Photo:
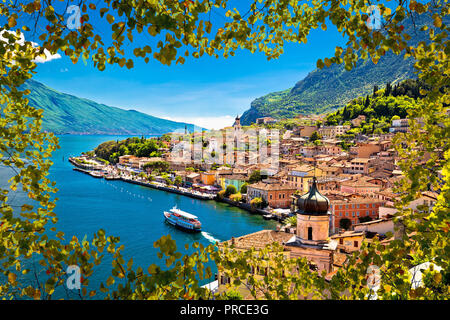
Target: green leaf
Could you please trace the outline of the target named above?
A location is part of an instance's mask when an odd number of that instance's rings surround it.
[[[107,14],[107,19],[108,23],[112,24],[113,23],[115,19],[113,15],[109,14]]]
[[[115,282],[115,281],[114,277],[110,276],[107,280],[106,284],[108,285],[106,286],[110,286],[114,284]]]

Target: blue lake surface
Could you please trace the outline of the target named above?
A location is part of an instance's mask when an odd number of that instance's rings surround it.
[[[235,237],[265,229],[275,229],[276,223],[272,221],[267,221],[258,215],[253,215],[244,210],[213,201],[204,201],[119,181],[110,181],[95,178],[73,170],[73,166],[68,161],[69,156],[79,155],[83,151],[91,150],[104,141],[126,139],[126,136],[87,136],[65,135],[59,137],[61,148],[53,154],[53,165],[51,169],[51,179],[56,181],[56,186],[59,190],[55,197],[59,199],[55,210],[59,219],[56,228],[66,233],[65,238],[68,242],[75,234],[81,241],[86,235],[89,240],[93,234],[101,228],[105,230],[107,235],[119,236],[121,244],[125,246],[123,253],[125,260],[133,258],[135,266],[142,266],[145,271],[151,263],[164,264],[155,254],[159,251],[152,244],[162,236],[170,234],[176,242],[179,251],[185,253],[184,245],[188,243],[199,242],[206,246],[216,241],[223,241]],[[174,206],[198,216],[202,224],[202,233],[192,234],[176,229],[164,222],[163,212]],[[89,280],[93,290],[100,281],[105,281],[110,274],[111,266],[107,258]],[[216,270],[214,264],[210,264],[214,273]],[[0,178],[4,179],[5,175],[0,174]],[[23,196],[18,195],[16,202]]]

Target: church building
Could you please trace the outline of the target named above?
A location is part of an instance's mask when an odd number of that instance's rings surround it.
[[[235,131],[239,131],[241,130],[240,117],[237,115],[235,119],[235,121],[233,125],[233,127]]]
[[[297,203],[298,211],[296,212],[297,218],[297,232],[292,238],[285,243],[285,247],[290,253],[291,258],[303,257],[307,258],[310,262],[316,266],[318,271],[326,270],[328,273],[332,271],[333,259],[333,253],[337,247],[338,242],[329,238],[330,222],[330,214],[329,210],[330,202],[328,198],[324,196],[318,191],[316,178],[314,176],[312,185],[309,192],[298,198]]]

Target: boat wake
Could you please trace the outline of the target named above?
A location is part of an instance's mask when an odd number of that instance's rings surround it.
[[[207,239],[208,241],[212,243],[221,242],[221,240],[214,237],[209,233],[204,231],[201,232],[201,233],[203,237]]]

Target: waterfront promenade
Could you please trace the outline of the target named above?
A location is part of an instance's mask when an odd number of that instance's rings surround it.
[[[213,200],[216,196],[215,194],[201,193],[201,192],[181,187],[174,187],[165,185],[161,183],[155,182],[150,182],[144,181],[137,177],[133,177],[130,175],[120,175],[114,180],[122,180],[122,181],[147,187],[164,191],[178,194],[198,199],[205,200]],[[74,170],[88,174],[95,177],[98,177],[98,175],[93,175],[92,171],[81,168],[75,166]]]
[[[156,181],[146,181],[142,178],[132,175],[126,171],[119,171],[106,167],[100,169],[90,170],[80,166],[78,162],[68,160],[74,165],[74,170],[87,174],[95,178],[104,178],[108,180],[120,180],[129,183],[177,194],[201,200],[213,200],[226,203],[229,205],[237,207],[247,211],[253,214],[264,215],[274,214],[271,212],[263,209],[253,208],[249,203],[236,202],[225,198],[220,200],[215,193],[205,193],[187,188],[167,185]],[[273,215],[273,219],[280,220],[278,221],[284,220],[285,217],[278,217],[277,215]],[[98,174],[103,170],[106,174]]]

